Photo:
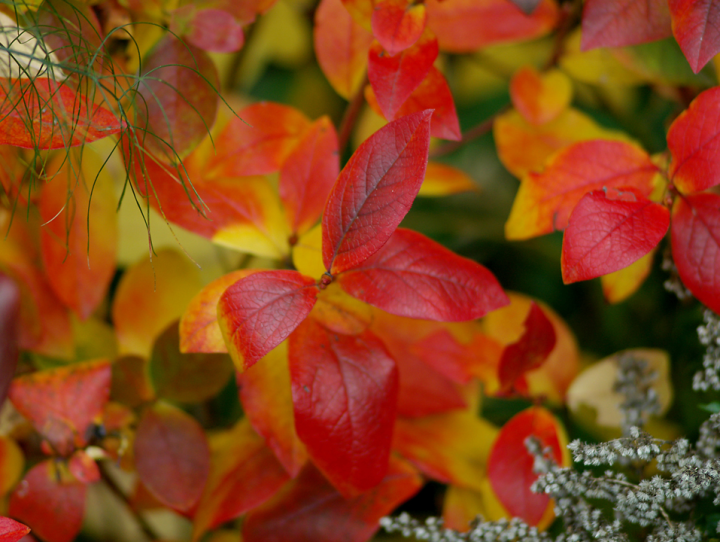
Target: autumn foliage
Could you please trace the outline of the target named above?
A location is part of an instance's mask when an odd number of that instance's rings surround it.
[[[559,465],[569,465],[567,429],[579,424],[603,439],[620,425],[608,410],[616,407],[607,370],[594,391],[586,376],[608,364],[602,361],[580,375],[580,355],[571,326],[548,305],[541,286],[519,294],[522,284],[502,261],[506,255],[550,235],[554,280],[569,284],[601,277],[604,298],[612,305],[631,297],[651,275],[663,246],[672,277],[703,305],[720,314],[720,86],[720,8],[713,2],[674,0],[360,0],[134,1],[17,0],[0,6],[0,222],[5,233],[0,245],[0,398],[6,397],[0,427],[0,540],[70,542],[80,536],[118,540],[156,539],[326,542],[370,540],[383,516],[422,501],[429,480],[444,485],[431,511],[462,532],[479,513],[486,519],[517,517],[544,530],[554,522],[553,502],[529,489],[537,475],[525,441],[534,436]],[[661,129],[646,138],[602,118],[626,115],[642,100],[662,104]],[[501,219],[502,249],[473,250],[473,241],[493,238],[481,213],[496,216],[514,176],[520,185]],[[649,364],[668,365],[663,353],[637,350]],[[457,220],[450,215],[464,204],[473,208]]]

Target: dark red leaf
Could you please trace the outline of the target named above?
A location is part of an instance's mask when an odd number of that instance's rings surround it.
[[[476,319],[508,303],[508,299],[494,276],[480,264],[461,257],[417,232],[400,228],[391,236],[384,247],[360,265],[339,275],[337,279],[343,289],[355,297],[393,314],[409,317],[443,321],[462,321]]]
[[[250,367],[289,336],[293,331],[308,315],[315,303],[318,290],[313,279],[302,275],[294,271],[268,271],[255,273],[231,285],[221,297],[218,306],[218,319],[224,338],[237,369],[242,371]]]
[[[371,20],[371,24],[374,36],[391,56],[395,55],[413,45],[419,38],[424,31],[427,20],[427,13],[424,3],[410,3],[406,0],[383,0],[375,4]]]
[[[194,4],[188,4],[173,11],[170,22],[170,30],[179,36],[183,37],[187,42],[204,51],[222,53],[228,53],[235,52],[241,49],[244,43],[244,36],[242,26],[233,15],[222,9],[198,9]]]
[[[290,336],[289,347],[290,370],[296,429],[299,437],[304,442],[313,461],[343,495],[350,496],[373,488],[386,476],[397,400],[398,380],[396,365],[380,340],[368,331],[352,336],[333,333],[309,318]]]
[[[334,183],[339,173],[339,163],[337,135],[329,118],[324,116],[314,123],[303,136],[291,153],[287,156],[280,172],[279,187],[280,196],[285,208],[292,232],[299,235],[310,229],[319,218]]]
[[[4,404],[16,367],[19,353],[18,348],[18,334],[20,307],[20,290],[14,281],[0,272],[0,405]]]
[[[204,431],[198,422],[178,408],[162,403],[157,403],[154,407],[146,410],[143,414],[138,425],[134,443],[134,455],[136,469],[141,481],[154,497],[165,505],[182,512],[190,510],[201,497],[210,470],[210,452]]]
[[[244,542],[288,542],[290,535],[293,542],[316,542],[340,539],[344,542],[366,542],[379,527],[379,520],[417,492],[423,484],[422,479],[410,465],[397,459],[392,459],[386,476],[375,488],[358,496],[347,499],[335,490],[312,465],[308,464],[296,479],[290,482],[268,503],[249,513],[243,525],[242,535]]]
[[[508,389],[522,376],[528,371],[538,368],[543,364],[555,347],[556,341],[556,336],[553,325],[544,312],[536,303],[532,301],[530,310],[524,324],[525,330],[519,340],[507,346],[503,352],[498,370],[501,388]]]
[[[399,109],[428,74],[438,54],[438,48],[437,39],[427,31],[413,46],[394,56],[387,54],[378,42],[374,42],[369,50],[368,77],[383,115],[387,119],[394,119]]]
[[[671,12],[673,33],[694,72],[698,73],[713,56],[720,51],[720,4],[712,0],[669,0],[669,7]]]
[[[597,277],[617,271],[630,265],[652,250],[666,234],[670,221],[668,209],[647,199],[632,189],[622,190],[608,188],[587,193],[573,210],[564,234],[561,260],[563,280],[566,284]]]
[[[0,78],[0,143],[24,148],[51,149],[64,148],[85,144],[120,132],[124,124],[114,114],[104,107],[93,103],[91,99],[72,90],[66,85],[47,78],[39,77],[34,79],[14,79]]]
[[[619,47],[640,44],[665,38],[672,35],[670,13],[667,0],[586,0],[583,11],[581,49],[586,50],[602,47]]]
[[[59,469],[64,468],[50,459],[42,462],[31,469],[11,494],[8,513],[30,527],[37,536],[48,542],[71,542],[80,531],[85,511],[86,485],[75,480],[65,471]]]
[[[323,261],[328,271],[334,274],[355,267],[382,247],[409,210],[421,186],[425,173],[429,144],[431,111],[423,111],[391,122],[369,138],[357,149],[340,174],[327,202],[323,218],[323,236],[322,243]]]
[[[674,261],[682,281],[701,302],[716,312],[720,314],[720,196],[710,193],[702,193],[679,198],[673,210],[671,232],[672,252]]]
[[[30,528],[7,517],[0,517],[0,542],[16,542],[30,532]]]
[[[542,448],[550,447],[556,463],[563,465],[563,448],[565,444],[559,425],[550,412],[540,407],[533,407],[519,413],[503,426],[492,448],[488,462],[487,474],[493,489],[498,498],[510,515],[521,518],[530,525],[537,525],[545,513],[551,500],[547,495],[533,493],[529,488],[538,477],[533,471],[534,459],[525,446],[525,440],[532,435],[540,441]]]
[[[667,136],[668,147],[672,156],[669,172],[670,178],[680,191],[687,193],[705,190],[720,183],[720,169],[715,166],[720,160],[720,88],[716,87],[701,93],[681,115],[677,117],[670,127]]]

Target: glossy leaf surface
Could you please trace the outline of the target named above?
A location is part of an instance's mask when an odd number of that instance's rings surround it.
[[[323,261],[328,271],[335,274],[356,266],[380,249],[389,238],[409,209],[421,186],[425,173],[430,133],[430,111],[424,111],[393,121],[374,134],[357,149],[340,174],[327,202],[323,217],[323,239],[322,243]]]
[[[4,517],[0,517],[0,542],[15,542],[19,540],[24,536],[30,532],[30,528],[10,518]]]
[[[162,403],[158,403],[143,413],[137,428],[134,444],[135,466],[141,481],[154,497],[167,506],[180,511],[188,511],[197,503],[201,496],[208,477],[210,466],[210,453],[205,434],[202,428],[192,417],[175,407]]]
[[[47,78],[39,77],[33,80],[0,78],[0,144],[27,148],[52,149],[81,145],[119,133],[123,127],[122,122],[114,114],[104,107],[93,103],[88,97],[76,93],[66,85]]]
[[[344,542],[365,542],[379,527],[379,520],[417,492],[423,483],[416,471],[404,462],[393,459],[386,475],[375,488],[354,497],[346,498],[336,491],[312,465],[306,466],[297,478],[289,483],[268,503],[249,513],[243,525],[242,535],[245,542],[285,542],[289,533],[293,533],[293,542],[317,542],[321,540],[333,540],[341,533]]]
[[[698,73],[713,56],[720,51],[720,5],[710,0],[669,0],[669,5],[672,21],[672,27],[673,33],[694,72]]]
[[[499,368],[499,378],[501,388],[508,389],[522,376],[528,371],[540,367],[546,360],[555,347],[556,343],[556,336],[553,325],[544,312],[538,305],[532,302],[529,313],[524,322],[525,331],[518,341],[506,346],[501,358]]]
[[[555,155],[542,173],[530,174],[520,186],[505,228],[507,239],[519,240],[566,229],[570,215],[575,206],[587,192],[612,187],[628,187],[637,189],[641,195],[648,197],[652,190],[652,180],[658,169],[643,150],[627,143],[617,141],[595,140],[576,143]]]
[[[710,193],[701,193],[679,198],[673,209],[671,235],[673,259],[683,283],[701,302],[716,312],[720,313],[720,253],[720,196]]]
[[[86,443],[86,431],[96,417],[100,415],[105,404],[108,400],[110,391],[111,368],[109,361],[102,360],[90,362],[80,363],[33,373],[15,378],[10,388],[9,397],[16,409],[33,423],[36,429],[60,455],[69,455],[75,447],[83,447]]]
[[[267,271],[252,274],[234,284],[225,290],[218,303],[218,318],[222,333],[237,369],[242,372],[254,364],[289,336],[296,327],[304,320],[315,304],[318,290],[314,280],[293,271]]]
[[[561,466],[568,462],[562,457],[565,440],[562,429],[550,412],[540,407],[533,407],[519,413],[503,426],[493,445],[488,462],[488,475],[493,489],[503,505],[512,516],[521,518],[530,525],[538,525],[550,503],[548,495],[531,493],[530,486],[539,476],[533,472],[534,459],[525,446],[525,440],[532,435],[540,441],[542,448],[550,447],[555,461]]]
[[[290,371],[296,430],[314,463],[343,495],[349,496],[371,489],[381,482],[387,472],[397,398],[398,380],[395,363],[380,340],[368,331],[355,336],[334,334],[308,318],[289,339]]]
[[[488,270],[477,263],[457,255],[419,233],[401,228],[395,232],[381,249],[358,266],[338,275],[337,279],[343,289],[355,297],[393,314],[409,317],[445,321],[460,321],[476,319],[507,303],[507,299],[498,282]]]
[[[368,78],[371,84],[380,109],[385,119],[395,119],[399,109],[428,74],[438,54],[438,48],[437,39],[426,31],[414,45],[393,56],[385,52],[380,43],[374,41],[369,50],[368,67]]]
[[[669,170],[669,175],[673,183],[684,193],[689,193],[705,190],[720,183],[720,173],[715,165],[720,158],[720,88],[715,87],[700,94],[675,120],[668,131],[667,139],[672,158]]]
[[[582,49],[587,50],[599,47],[620,47],[640,44],[669,37],[672,33],[671,26],[670,13],[667,0],[587,0],[584,5],[582,29]]]
[[[394,56],[411,46],[417,41],[423,32],[427,19],[427,12],[424,4],[418,4],[410,3],[406,0],[383,0],[375,4],[371,20],[373,34],[390,56]]]
[[[58,470],[62,468],[50,459],[37,464],[29,471],[10,497],[8,514],[31,527],[33,533],[47,542],[71,542],[80,531],[85,511],[85,502],[87,486],[74,480],[69,474]]]
[[[566,284],[582,280],[586,280],[617,271],[626,267],[654,249],[667,232],[670,222],[670,214],[668,209],[633,192],[610,188],[591,192],[583,197],[572,212],[563,240],[563,248],[561,261],[563,280]]]

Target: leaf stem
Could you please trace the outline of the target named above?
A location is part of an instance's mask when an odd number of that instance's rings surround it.
[[[438,146],[430,150],[429,157],[435,158],[449,154],[455,151],[471,141],[476,139],[488,133],[492,128],[496,117],[505,112],[511,105],[506,105],[497,112],[487,119],[478,124],[464,133],[460,141],[451,141]]]
[[[368,78],[366,73],[358,89],[352,99],[348,104],[343,115],[338,131],[338,148],[342,156],[342,154],[349,141],[352,132],[364,101],[364,89],[368,82]]]

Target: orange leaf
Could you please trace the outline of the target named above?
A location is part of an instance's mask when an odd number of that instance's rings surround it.
[[[368,58],[368,49],[373,39],[372,34],[356,22],[340,0],[321,0],[315,15],[314,39],[315,49],[319,64],[326,77],[338,94],[347,99],[351,98],[360,86],[364,76]]]
[[[72,90],[66,85],[47,78],[15,79],[0,78],[0,144],[4,144],[27,148],[46,149],[66,148],[91,142],[120,132],[124,124],[115,115],[103,107],[92,103],[90,99]]]
[[[224,341],[220,327],[218,323],[217,306],[221,296],[227,288],[239,280],[257,271],[244,269],[232,272],[217,279],[206,286],[191,300],[181,319],[179,327],[180,333],[180,351],[184,353],[194,352],[199,353],[227,353],[227,347]]]
[[[624,142],[603,140],[594,140],[576,143],[561,151],[552,158],[542,173],[532,173],[523,181],[517,194],[505,228],[507,239],[517,240],[526,239],[566,228],[571,212],[586,193],[607,187],[625,187],[636,188],[644,196],[649,196],[653,189],[652,180],[658,169],[644,150]]]
[[[312,465],[308,464],[301,472],[297,478],[289,483],[269,502],[249,513],[243,524],[242,535],[244,542],[288,542],[288,533],[292,533],[292,542],[314,542],[337,539],[340,532],[343,542],[366,542],[379,527],[379,520],[417,492],[422,485],[422,480],[413,468],[397,459],[392,459],[387,475],[376,487],[355,497],[346,499],[332,487]]]
[[[40,214],[43,225],[41,232],[41,245],[43,260],[49,283],[58,297],[82,319],[88,318],[105,296],[107,289],[115,271],[115,257],[117,241],[116,202],[113,181],[99,156],[89,149],[84,149],[82,155],[72,152],[69,157],[57,155],[47,166],[47,180],[42,190],[39,205]]]
[[[613,273],[601,276],[601,282],[604,296],[607,302],[611,304],[622,302],[639,289],[649,275],[652,268],[655,249],[629,266]]]
[[[231,429],[215,436],[211,442],[212,455],[210,472],[207,483],[194,515],[193,540],[197,540],[208,530],[233,519],[265,502],[290,478],[260,436],[255,433],[247,420],[242,420]]]
[[[152,495],[167,506],[182,512],[190,510],[201,497],[210,470],[210,453],[207,441],[202,428],[192,417],[175,407],[162,403],[156,403],[154,407],[146,410],[143,414],[138,425],[134,445],[135,463],[138,475]]]
[[[471,191],[478,191],[479,187],[465,172],[452,166],[437,162],[430,161],[427,165],[425,177],[419,192],[418,196],[428,197],[449,195]]]
[[[87,486],[75,480],[67,473],[62,471],[62,466],[50,459],[37,464],[29,471],[11,495],[8,513],[29,526],[37,536],[48,542],[71,542],[80,531],[84,515]]]
[[[86,431],[96,417],[100,415],[105,404],[109,400],[111,372],[110,362],[103,360],[70,365],[21,376],[14,380],[10,389],[9,397],[16,409],[31,421],[39,433],[50,442],[56,452],[65,456],[70,454],[75,447],[82,447],[87,444]]]
[[[540,75],[534,68],[526,65],[515,73],[510,83],[510,93],[513,104],[528,122],[535,125],[539,125],[553,120],[568,106],[572,98],[572,84],[567,76],[558,70],[553,70]]]
[[[373,320],[372,307],[353,297],[343,291],[338,282],[333,282],[318,294],[317,302],[310,315],[328,329],[334,332],[349,335],[358,335],[367,329]]]
[[[456,53],[471,52],[492,44],[527,40],[544,35],[554,28],[559,15],[558,8],[554,0],[543,0],[530,17],[526,16],[508,0],[455,0],[451,1],[427,0],[426,5],[428,13],[428,26],[437,36],[441,49]]]
[[[392,57],[410,47],[419,39],[425,28],[427,20],[427,13],[424,3],[414,4],[406,0],[382,0],[376,4],[371,19],[371,23],[374,36]]]
[[[267,446],[271,449],[290,476],[295,477],[306,461],[307,455],[304,444],[300,441],[295,429],[295,425],[289,373],[287,342],[283,342],[249,370],[237,376],[240,398],[245,414],[256,431],[265,439]]]

